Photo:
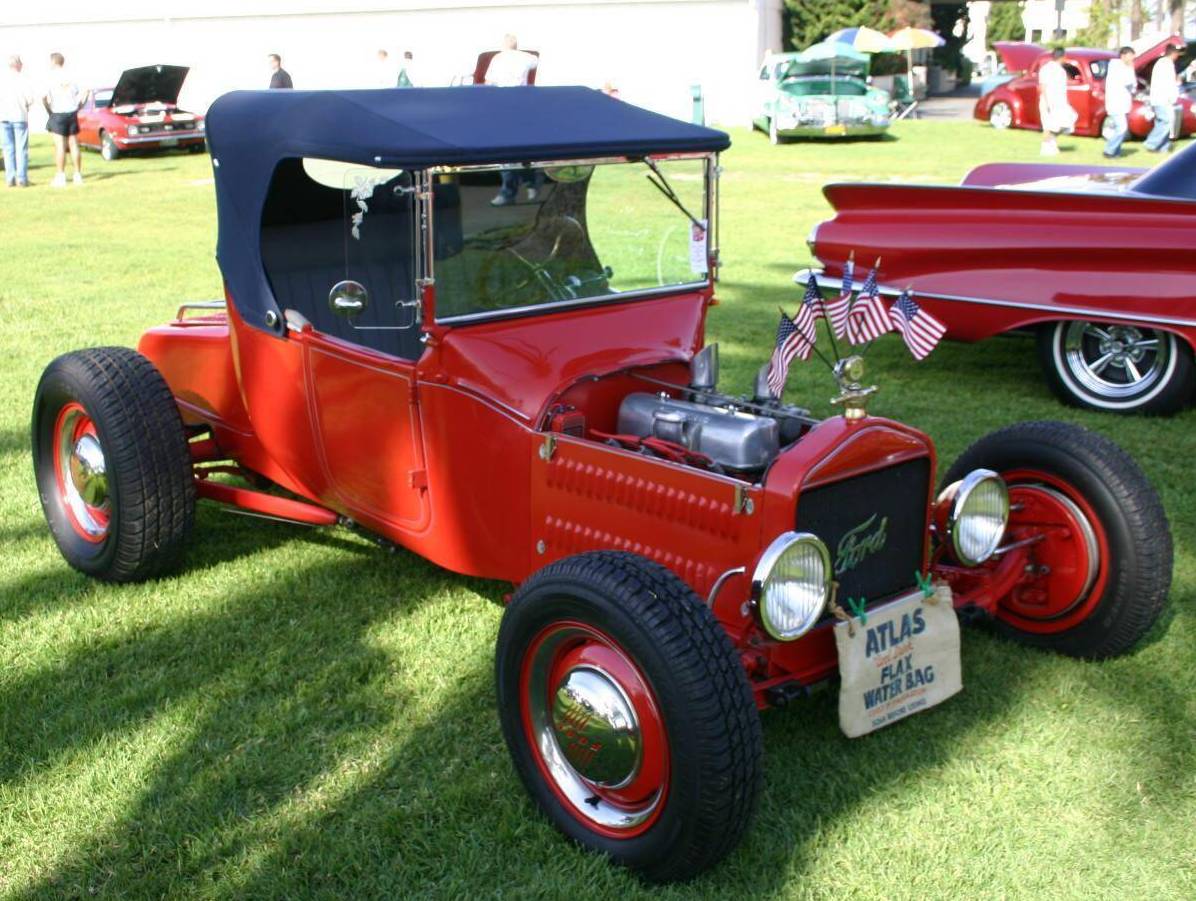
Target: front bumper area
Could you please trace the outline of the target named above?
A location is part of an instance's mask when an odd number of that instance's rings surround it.
[[[885,119],[880,122],[799,122],[787,127],[778,126],[778,134],[783,137],[823,137],[868,136],[883,134],[889,127],[889,120]]]
[[[205,132],[196,130],[165,133],[158,133],[146,135],[126,136],[112,135],[112,139],[119,149],[129,149],[133,148],[144,149],[159,147],[187,146],[198,143],[202,143],[205,139]]]

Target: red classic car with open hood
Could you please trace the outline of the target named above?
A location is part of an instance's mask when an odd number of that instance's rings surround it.
[[[87,348],[50,361],[35,393],[32,443],[39,494],[53,537],[71,566],[116,583],[154,577],[175,566],[191,538],[197,498],[277,520],[361,530],[454,571],[512,584],[494,652],[499,727],[477,723],[479,741],[505,739],[516,774],[545,816],[567,836],[657,881],[685,879],[722,859],[746,832],[763,773],[760,710],[795,702],[809,686],[840,674],[840,724],[857,737],[952,697],[962,688],[959,620],[986,619],[1013,639],[1086,658],[1126,653],[1153,625],[1169,595],[1171,535],[1155,490],[1127,454],[1106,438],[1067,423],[1018,423],[980,439],[941,475],[932,439],[911,426],[869,414],[860,358],[843,359],[834,371],[842,413],[822,420],[776,396],[766,365],[747,394],[718,386],[717,347],[704,341],[717,270],[719,156],[729,137],[576,87],[460,87],[378,91],[250,91],[220,97],[209,114],[225,301],[188,307],[130,348]],[[524,201],[492,206],[495,191],[511,180],[536,186]],[[516,779],[503,773],[493,791],[514,791]]]
[[[105,160],[115,160],[122,153],[134,150],[144,151],[183,148],[199,153],[205,146],[205,123],[202,115],[177,108],[177,100],[189,69],[183,66],[153,65],[123,71],[115,87],[93,89],[79,115],[79,141],[81,145],[98,149]]]
[[[971,171],[960,186],[923,186],[890,184],[830,184],[823,191],[837,213],[814,228],[808,243],[825,268],[815,273],[822,288],[838,291],[845,261],[853,249],[863,261],[880,257],[881,292],[896,297],[905,287],[947,327],[947,337],[970,342],[1013,330],[1036,335],[1041,362],[1051,386],[1064,400],[1087,408],[1116,412],[1174,413],[1186,405],[1194,390],[1193,350],[1196,345],[1196,269],[1191,252],[1196,243],[1196,146],[1189,146],[1153,169],[1049,164],[986,164]]]
[[[995,46],[1009,72],[1017,73],[1014,78],[992,89],[979,98],[974,107],[974,117],[1001,129],[1012,127],[1040,130],[1038,75],[1040,67],[1050,59],[1050,50],[1034,43],[1012,42],[995,42]],[[1076,135],[1101,136],[1106,118],[1104,99],[1104,80],[1110,61],[1117,58],[1116,51],[1085,48],[1068,48],[1062,62],[1068,75],[1068,99],[1078,116],[1074,130]],[[1128,118],[1132,137],[1144,138],[1153,126],[1152,114],[1145,98],[1151,67],[1172,43],[1185,44],[1181,37],[1171,37],[1137,55],[1135,60],[1141,91],[1135,99]],[[1175,107],[1174,137],[1186,136],[1196,132],[1196,111],[1190,98],[1181,96]]]

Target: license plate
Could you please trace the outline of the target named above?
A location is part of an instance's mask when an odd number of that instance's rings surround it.
[[[943,585],[929,599],[921,591],[868,611],[865,624],[858,616],[834,626],[841,680],[839,711],[841,728],[848,737],[861,736],[946,700],[961,690],[960,633],[948,586]]]
[[[841,124],[836,124],[832,125],[824,126],[824,133],[828,135],[846,135],[847,129],[845,125]]]
[[[160,146],[167,147],[177,146],[179,142],[179,139],[175,137],[168,137],[160,140]]]

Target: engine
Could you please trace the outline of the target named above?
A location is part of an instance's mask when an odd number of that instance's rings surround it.
[[[624,397],[619,408],[618,427],[619,434],[654,439],[680,447],[710,461],[714,469],[749,476],[766,468],[784,447],[795,441],[816,421],[809,416],[809,411],[772,400],[764,379],[767,367],[758,376],[754,398],[728,396],[715,391],[717,379],[717,345],[710,345],[695,357],[691,370],[691,383],[684,398],[676,398],[664,393],[635,392]]]

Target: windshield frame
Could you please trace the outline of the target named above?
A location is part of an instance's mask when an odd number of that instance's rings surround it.
[[[424,249],[420,267],[420,287],[425,289],[424,322],[439,327],[454,327],[514,318],[551,314],[559,311],[661,298],[665,296],[711,292],[717,279],[718,247],[717,183],[720,170],[717,152],[650,153],[644,157],[591,157],[561,160],[532,161],[531,165],[540,168],[566,166],[643,163],[645,158],[657,162],[676,160],[700,160],[704,162],[704,185],[701,218],[706,221],[708,268],[705,278],[689,282],[565,300],[553,301],[491,311],[458,314],[441,317],[435,313],[435,297],[433,193],[437,175],[465,172],[500,171],[523,163],[501,163],[478,165],[432,167],[424,171],[426,182],[420,196],[422,213],[418,218],[424,233]]]

